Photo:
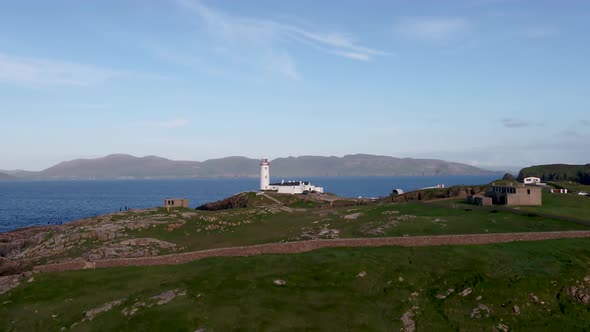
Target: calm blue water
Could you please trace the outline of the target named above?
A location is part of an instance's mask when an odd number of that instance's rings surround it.
[[[44,225],[58,221],[66,222],[116,211],[125,206],[136,209],[160,206],[165,197],[188,197],[192,208],[204,203],[221,199],[243,191],[256,190],[259,186],[259,178],[251,179],[199,179],[177,180],[122,180],[88,181],[0,181],[0,233],[25,226]],[[406,191],[441,184],[448,186],[459,184],[480,184],[492,182],[497,176],[423,176],[419,177],[323,177],[306,179],[317,185],[323,186],[326,191],[347,197],[375,197],[388,195],[394,188],[400,188]],[[278,182],[282,179],[271,179]]]

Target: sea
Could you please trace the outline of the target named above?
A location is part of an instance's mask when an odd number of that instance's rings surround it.
[[[28,181],[24,180],[10,181],[0,181],[0,233],[23,227],[63,223],[90,217],[119,211],[126,208],[139,209],[161,206],[165,198],[189,198],[191,207],[196,207],[204,203],[219,200],[240,192],[258,190],[259,178],[232,178],[230,179],[184,179],[162,180],[110,180]],[[389,195],[393,189],[401,189],[407,191],[443,184],[448,187],[454,185],[472,185],[489,183],[498,176],[489,176],[415,176],[393,177],[327,177],[305,178],[314,184],[325,187],[325,191],[344,197],[379,197]],[[275,182],[282,179],[270,179]]]

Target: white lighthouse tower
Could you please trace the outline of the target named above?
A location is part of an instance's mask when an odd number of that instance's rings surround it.
[[[268,190],[270,186],[270,174],[269,167],[270,165],[267,159],[265,158],[264,157],[261,161],[260,166],[261,170],[260,177],[260,190]]]

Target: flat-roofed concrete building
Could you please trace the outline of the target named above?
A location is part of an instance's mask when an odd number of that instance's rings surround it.
[[[542,205],[542,188],[537,186],[529,186],[522,184],[510,184],[497,185],[493,184],[487,189],[486,196],[491,198],[493,204],[498,205],[534,205],[538,206]]]
[[[524,184],[529,185],[541,184],[541,179],[537,177],[527,177],[523,179]]]
[[[167,208],[176,208],[180,207],[185,208],[189,208],[189,200],[186,198],[168,198],[164,200],[164,207]]]

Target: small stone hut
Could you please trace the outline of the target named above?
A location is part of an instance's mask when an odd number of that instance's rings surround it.
[[[189,200],[186,198],[168,198],[164,200],[164,207],[167,208],[176,208],[180,207],[185,208],[189,208]]]
[[[480,206],[492,206],[492,198],[481,195],[472,195],[467,197],[467,202],[471,204],[474,204]]]

